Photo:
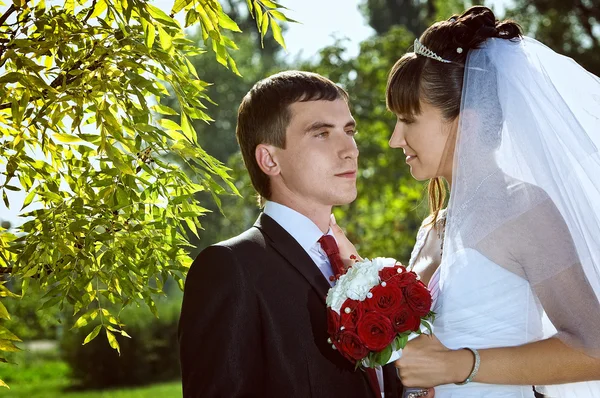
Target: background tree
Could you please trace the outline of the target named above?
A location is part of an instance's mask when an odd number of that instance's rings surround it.
[[[285,62],[282,47],[270,37],[261,38],[260,32],[256,31],[254,18],[245,10],[235,7],[235,2],[229,1],[227,12],[243,31],[236,35],[236,41],[240,48],[236,55],[241,78],[231,79],[231,73],[206,57],[198,57],[191,62],[197,70],[202,70],[204,79],[220,83],[207,87],[207,92],[213,102],[207,104],[207,111],[215,121],[208,123],[200,120],[193,122],[199,144],[210,154],[234,170],[232,176],[236,186],[242,195],[226,194],[220,196],[222,212],[216,202],[212,200],[207,192],[196,192],[196,197],[210,212],[204,215],[201,221],[202,226],[197,235],[190,233],[188,237],[192,246],[189,250],[193,259],[202,249],[209,245],[239,233],[241,228],[254,222],[259,210],[244,169],[235,135],[238,107],[244,96],[257,81],[271,74],[290,67]],[[172,95],[163,102],[173,108],[177,108],[177,98]],[[201,38],[197,33],[189,38],[195,42],[201,42]]]
[[[211,99],[206,94],[207,83],[199,77],[190,60],[209,51],[217,62],[240,73],[230,53],[238,47],[224,31],[241,31],[216,0],[177,0],[169,14],[146,1],[66,0],[62,6],[49,6],[43,1],[18,0],[0,10],[0,165],[0,190],[7,208],[10,204],[6,190],[27,192],[23,209],[35,203],[37,208],[22,215],[31,218],[13,232],[0,228],[0,266],[13,282],[20,281],[20,294],[25,295],[31,281],[46,292],[43,307],[71,305],[77,315],[74,327],[83,327],[96,318],[101,321],[84,340],[86,344],[103,329],[112,347],[119,349],[115,334],[127,335],[114,308],[143,301],[155,312],[155,296],[163,294],[163,285],[170,276],[180,282],[190,263],[183,226],[196,233],[199,217],[207,211],[195,200],[195,192],[206,191],[216,195],[224,191],[217,181],[236,192],[226,167],[199,146],[191,120],[211,120],[204,110]],[[266,0],[246,1],[263,38],[270,28],[276,41],[284,45],[278,21],[286,20],[276,3]],[[174,16],[185,15],[186,26],[199,25],[204,48],[187,39]],[[0,351],[14,351],[18,337],[0,325]],[[170,92],[177,98],[178,112],[159,101]],[[19,298],[0,280],[0,298]],[[0,300],[0,319],[10,318],[5,306]],[[177,116],[177,122],[165,117],[169,115]]]
[[[600,0],[594,0],[516,0],[507,12],[507,16],[512,17],[524,27],[527,34],[537,39],[556,51],[572,58],[595,75],[600,76],[600,59],[598,55],[600,51]]]

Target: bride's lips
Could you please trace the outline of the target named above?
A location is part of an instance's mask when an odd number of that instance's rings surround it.
[[[341,173],[334,175],[336,176],[346,178],[356,178],[356,170],[352,170]]]
[[[414,156],[407,155],[406,158],[406,163],[408,163],[412,161],[418,157],[416,156],[412,155]]]

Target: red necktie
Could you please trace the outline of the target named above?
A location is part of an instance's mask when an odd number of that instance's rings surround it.
[[[334,237],[330,235],[323,235],[318,241],[328,257],[329,260],[336,279],[337,280],[341,274],[345,272],[345,268],[342,260],[339,253],[339,249],[336,242]]]
[[[335,276],[335,280],[339,279],[340,275],[345,272],[345,268],[339,252],[339,248],[333,236],[329,235],[323,235],[318,241],[328,257]],[[370,368],[366,368],[366,372],[372,389],[377,397],[381,395],[378,381],[376,371]]]

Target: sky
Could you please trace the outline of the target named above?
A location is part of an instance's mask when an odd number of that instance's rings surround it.
[[[289,56],[293,58],[300,58],[305,59],[312,58],[322,48],[335,42],[335,38],[348,38],[346,55],[350,57],[357,55],[359,50],[359,44],[374,33],[359,10],[360,0],[280,0],[280,3],[289,9],[285,13],[288,17],[301,22],[288,24],[288,29],[284,34]],[[19,223],[18,216],[25,193],[9,191],[10,209],[6,208],[0,200],[0,221],[7,220],[14,225]],[[169,10],[175,0],[154,0],[154,4],[164,10]],[[493,6],[500,16],[503,12],[504,5],[511,0],[492,0]]]

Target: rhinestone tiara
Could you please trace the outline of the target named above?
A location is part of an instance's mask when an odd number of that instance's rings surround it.
[[[414,53],[420,55],[445,63],[451,63],[451,61],[442,58],[432,51],[426,47],[417,39],[415,39],[414,44]]]

